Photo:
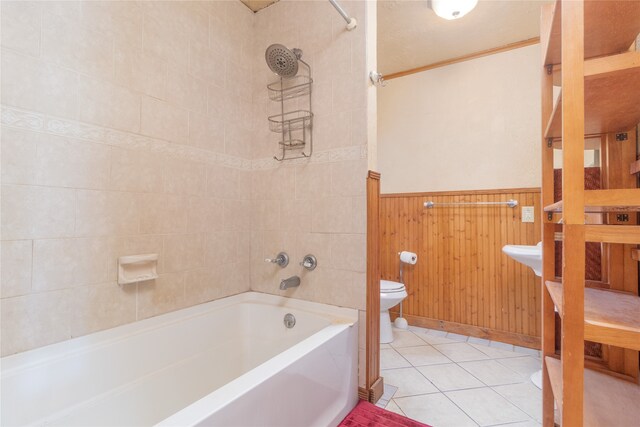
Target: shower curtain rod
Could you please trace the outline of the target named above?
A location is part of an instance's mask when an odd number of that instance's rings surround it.
[[[355,18],[351,18],[342,7],[338,4],[336,0],[329,0],[329,1],[347,23],[346,29],[350,31],[357,27],[357,22]]]

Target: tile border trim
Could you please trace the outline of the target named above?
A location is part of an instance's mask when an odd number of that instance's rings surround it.
[[[1,104],[0,123],[4,126],[61,136],[66,136],[98,143],[129,149],[150,151],[173,156],[192,161],[249,171],[275,169],[284,165],[271,158],[265,158],[252,160],[204,150],[191,146],[179,144],[130,132],[122,131],[82,122],[52,116],[42,113],[31,111],[27,111]],[[300,159],[286,162],[286,166],[294,166],[312,163],[325,163],[352,160],[367,159],[367,145],[361,145],[316,152],[310,159]]]

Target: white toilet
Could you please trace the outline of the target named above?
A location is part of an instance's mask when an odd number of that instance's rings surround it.
[[[390,318],[389,309],[398,304],[407,297],[406,287],[402,283],[385,280],[380,280],[380,343],[391,343],[393,340],[393,335]]]

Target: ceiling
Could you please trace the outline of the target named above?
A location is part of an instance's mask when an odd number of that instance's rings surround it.
[[[272,4],[278,1],[279,0],[241,0],[241,2],[254,12],[256,12],[262,9],[267,7]]]
[[[419,67],[524,40],[539,37],[540,6],[551,1],[545,0],[480,0],[476,8],[467,15],[457,20],[449,21],[438,17],[430,8],[427,0],[408,1],[404,0],[379,0],[378,5],[378,71],[385,75]]]

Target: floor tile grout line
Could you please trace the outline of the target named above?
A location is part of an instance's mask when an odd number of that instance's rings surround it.
[[[526,414],[532,419],[537,422],[538,422],[532,415],[519,405],[508,397],[504,395],[497,390],[494,389],[494,387],[490,387],[501,396],[519,409]],[[523,383],[505,384],[506,385],[526,384],[526,382],[521,382]],[[502,387],[500,386],[494,386],[497,387]],[[541,416],[541,411],[540,414]]]
[[[485,427],[498,426],[506,426],[529,421],[539,424],[530,414],[514,402],[494,389],[494,387],[523,384],[527,383],[528,377],[508,366],[502,364],[498,360],[528,357],[535,359],[533,355],[525,353],[521,353],[511,350],[511,352],[520,354],[512,357],[493,357],[479,349],[469,343],[467,338],[467,341],[457,341],[448,343],[432,344],[425,341],[425,345],[430,347],[450,361],[445,363],[438,363],[427,365],[420,365],[416,366],[400,353],[397,349],[416,347],[422,347],[422,345],[399,347],[395,347],[391,344],[387,344],[410,365],[409,367],[389,368],[387,369],[405,369],[410,367],[418,371],[421,376],[436,388],[437,392],[429,393],[424,393],[399,397],[394,397],[397,390],[391,398],[386,402],[385,407],[389,402],[393,401],[401,412],[407,416],[396,400],[401,399],[419,396],[441,394],[478,426],[481,424],[473,418],[450,398],[446,393],[471,390],[475,389],[488,388],[526,416],[528,420],[499,424],[494,424]],[[484,386],[480,387],[472,387],[446,391],[443,391],[430,380],[420,371],[419,367],[444,365],[446,364],[454,364],[480,382]],[[464,368],[460,363],[489,361],[489,360],[497,362],[501,366],[519,376],[524,375],[523,381],[503,384],[489,385]],[[462,361],[458,362],[451,359],[446,355],[439,351],[436,345],[458,344],[465,343],[470,345],[475,349],[486,356],[488,359],[481,359]],[[417,333],[410,330],[409,331],[423,341]],[[505,349],[495,348],[505,352],[510,351]],[[476,343],[476,345],[486,345]]]
[[[507,399],[497,392],[489,387],[485,387],[490,389],[501,397],[506,401],[517,409],[524,414],[527,418],[532,419],[532,417],[527,413],[512,403]],[[447,393],[442,393],[450,400],[466,414],[466,415],[480,426],[483,425],[478,421],[477,421],[472,417],[468,414],[450,398],[445,394]],[[524,422],[522,421],[515,421],[510,424],[520,423],[518,422]],[[482,426],[485,427],[489,427],[487,426]]]
[[[487,387],[499,386],[504,385],[509,385],[525,383],[528,379],[529,378],[525,376],[525,378],[521,381],[511,383],[491,385],[487,384],[471,372],[464,368],[464,366],[460,366],[460,364],[456,362],[457,365],[466,372],[468,373],[479,381]],[[469,361],[472,362],[479,362],[488,361],[486,360],[479,360],[475,361]],[[510,369],[510,370],[518,375],[520,375],[520,373],[514,371]],[[505,368],[509,369],[508,367],[504,366]],[[459,362],[462,363],[468,363],[466,362]],[[488,360],[492,360],[494,359],[490,359]]]

